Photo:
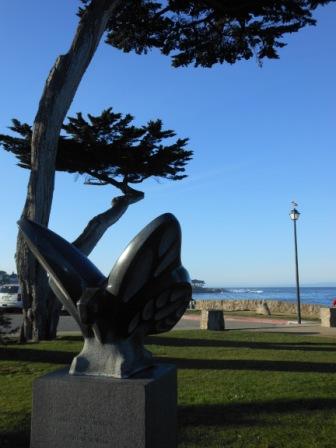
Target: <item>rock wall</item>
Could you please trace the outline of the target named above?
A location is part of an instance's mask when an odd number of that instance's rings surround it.
[[[271,314],[297,315],[297,310],[296,303],[286,301],[268,300],[256,300],[197,300],[195,304],[195,309],[200,310],[212,310],[235,311],[252,311],[256,312],[265,301]],[[319,318],[321,305],[309,304],[301,304],[301,313],[302,317]]]

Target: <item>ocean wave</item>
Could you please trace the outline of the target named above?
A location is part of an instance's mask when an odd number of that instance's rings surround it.
[[[228,291],[232,293],[248,293],[261,294],[265,291],[261,290],[255,290],[243,288],[238,288],[240,289],[229,289]]]

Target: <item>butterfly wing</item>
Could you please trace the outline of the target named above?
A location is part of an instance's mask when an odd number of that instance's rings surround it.
[[[108,280],[107,293],[115,298],[114,303],[115,320],[114,325],[115,334],[120,337],[127,337],[134,333],[141,326],[146,334],[167,331],[175,325],[183,314],[191,298],[191,287],[188,272],[182,267],[180,254],[181,248],[181,231],[177,219],[171,214],[163,214],[150,223],[132,240],[118,260],[110,273]]]
[[[76,306],[76,303],[83,293],[88,288],[96,288],[103,284],[106,278],[87,257],[83,254],[74,246],[58,235],[47,228],[27,219],[23,218],[18,223],[20,229],[29,247],[39,262],[49,275],[51,280],[50,283],[52,288],[57,296],[69,312],[75,319],[82,330],[86,330],[80,320]]]

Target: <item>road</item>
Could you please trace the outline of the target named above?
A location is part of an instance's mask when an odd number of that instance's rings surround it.
[[[286,326],[288,321],[257,318],[251,318],[235,316],[236,317],[229,317],[225,318],[225,325],[226,329],[268,329],[274,328],[274,329]],[[196,315],[185,315],[173,329],[200,329],[200,317]],[[65,332],[77,332],[79,329],[74,319],[70,316],[61,316],[58,328],[58,332],[62,333]],[[11,327],[12,329],[20,327],[22,319],[21,314],[7,314],[11,319],[12,323]]]

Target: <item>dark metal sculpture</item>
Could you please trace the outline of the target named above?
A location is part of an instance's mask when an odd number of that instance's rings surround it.
[[[188,273],[182,266],[180,257],[181,241],[181,230],[178,222],[172,214],[163,214],[147,225],[130,243],[115,264],[107,279],[78,249],[55,233],[46,228],[26,219],[20,220],[18,224],[31,250],[49,275],[50,286],[69,313],[74,317],[84,335],[84,346],[80,354],[75,357],[70,368],[70,374],[99,375],[126,378],[152,365],[152,354],[144,348],[144,337],[149,334],[165,332],[171,329],[179,320],[185,311],[191,298],[191,287]]]

